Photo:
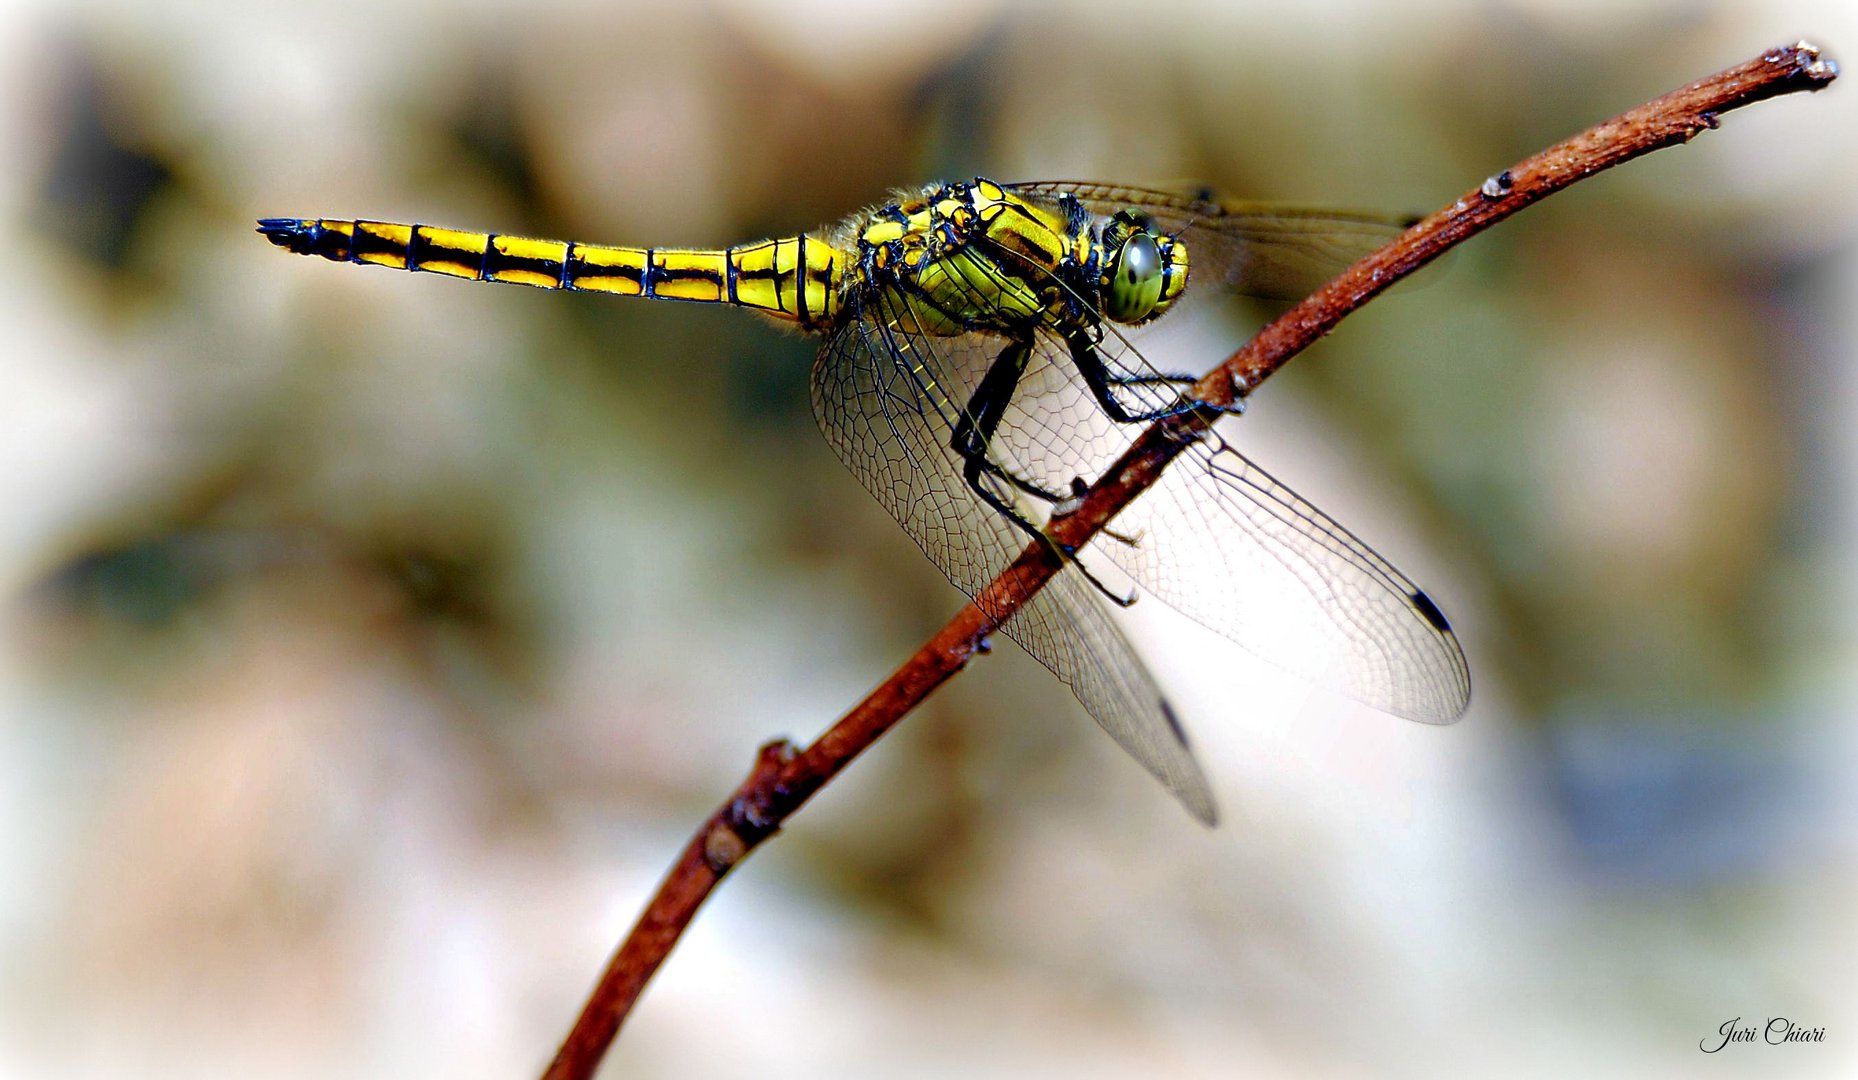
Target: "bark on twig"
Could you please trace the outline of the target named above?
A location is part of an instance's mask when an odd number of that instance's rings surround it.
[[[592,1075],[628,1013],[697,910],[722,877],[836,774],[967,662],[1015,609],[1064,567],[1050,545],[1034,542],[968,606],[841,720],[803,750],[781,741],[763,747],[747,779],[695,834],[630,933],[611,959],[544,1080],[584,1080]],[[1504,170],[1351,267],[1271,323],[1195,386],[1193,394],[1214,405],[1232,404],[1370,299],[1478,232],[1582,178],[1719,126],[1721,113],[1778,95],[1822,88],[1837,76],[1837,66],[1805,42],[1776,49],[1639,106]],[[1196,412],[1156,423],[1093,485],[1074,512],[1053,519],[1048,532],[1060,543],[1080,548],[1154,481],[1170,461],[1215,417]]]

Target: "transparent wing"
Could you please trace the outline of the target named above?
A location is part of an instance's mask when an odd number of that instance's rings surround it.
[[[1024,549],[1028,535],[978,499],[962,477],[962,460],[949,448],[953,425],[974,385],[952,380],[957,372],[979,377],[970,360],[1004,344],[976,335],[958,339],[938,339],[919,333],[905,307],[883,292],[863,298],[863,308],[824,345],[813,369],[812,394],[816,415],[830,445],[848,467],[958,588],[973,597]],[[1074,570],[1064,571],[1005,622],[1003,631],[1068,685],[1100,725],[1205,824],[1217,817],[1210,790],[1190,751],[1185,735],[1140,659],[1105,611],[1105,600]],[[950,343],[960,342],[961,367],[947,364]]]
[[[1099,553],[1166,602],[1273,663],[1317,680],[1333,681],[1352,698],[1409,719],[1438,724],[1456,720],[1469,704],[1469,672],[1460,647],[1439,609],[1420,588],[1352,534],[1226,444],[1215,434],[1185,453],[1113,526],[1121,534],[1135,536],[1134,545],[1106,539],[1095,545]]]
[[[1437,607],[1416,585],[1356,537],[1224,443],[1216,434],[1188,449],[1148,491],[1084,551],[1082,558],[1107,560],[1156,597],[1282,668],[1337,686],[1355,699],[1400,716],[1427,722],[1449,722],[1462,714],[1469,697],[1468,672],[1461,649]],[[1040,329],[1016,393],[987,449],[995,465],[1046,491],[1069,492],[1075,479],[1092,480],[1138,435],[1143,426],[1110,420],[1077,376],[1072,352],[1058,335]],[[915,377],[935,387],[941,403],[937,419],[949,423],[991,365],[1004,343],[980,334],[952,338],[900,337]],[[1096,352],[1117,384],[1114,394],[1132,411],[1156,412],[1175,402],[1180,386],[1160,375],[1126,339],[1105,332],[1095,343]],[[947,452],[941,485],[961,487],[958,457]],[[1035,519],[1050,508],[1022,496],[1019,504]],[[939,450],[949,437],[939,428],[923,438]],[[1021,534],[994,514],[996,527],[1009,530],[1015,549]],[[934,505],[917,505],[909,513],[937,515]],[[904,521],[913,534],[935,525]],[[975,499],[975,512],[990,512]]]
[[[1190,292],[1216,282],[1232,293],[1277,300],[1300,300],[1349,264],[1388,242],[1405,229],[1405,222],[1389,216],[1222,200],[1143,188],[1084,182],[1047,181],[1005,185],[1009,190],[1042,198],[1073,195],[1093,214],[1108,215],[1133,206],[1153,216],[1160,230],[1184,238],[1190,255]]]

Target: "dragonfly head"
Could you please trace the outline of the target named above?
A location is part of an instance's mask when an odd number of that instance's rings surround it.
[[[1138,210],[1120,210],[1103,225],[1101,240],[1105,254],[1099,284],[1104,316],[1118,323],[1139,324],[1160,316],[1183,290],[1187,279],[1188,261],[1186,247],[1172,236],[1154,229],[1152,219]]]

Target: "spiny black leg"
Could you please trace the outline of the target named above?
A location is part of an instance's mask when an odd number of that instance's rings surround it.
[[[1055,519],[1077,512],[1083,499],[1088,494],[1089,484],[1081,477],[1074,477],[1071,483],[1071,495],[1054,506],[1050,516]],[[1099,531],[1099,535],[1111,538],[1131,548],[1140,547],[1140,536],[1118,531],[1105,527]]]
[[[1076,548],[1055,542],[1044,530],[987,487],[985,477],[995,477],[1034,497],[1055,505],[1065,500],[1063,496],[1017,476],[988,457],[988,449],[1030,357],[1031,337],[1012,341],[990,367],[966,405],[952,432],[950,446],[964,460],[963,478],[978,497],[1030,536],[1048,545],[1108,599],[1125,608],[1135,603],[1134,595],[1125,596],[1112,591],[1076,558]]]
[[[1098,352],[1094,341],[1082,330],[1073,330],[1064,335],[1075,367],[1105,414],[1118,423],[1150,422],[1206,408],[1222,412],[1239,412],[1243,406],[1228,407],[1214,406],[1188,398],[1184,394],[1173,403],[1153,410],[1133,411],[1127,409],[1112,391],[1112,387],[1165,384],[1176,386],[1191,386],[1196,380],[1190,377],[1157,374],[1134,375],[1113,375]]]
[[[964,461],[963,475],[969,486],[987,503],[1025,527],[1037,530],[983,484],[983,475],[993,476],[1034,497],[1050,503],[1056,503],[1063,497],[1018,476],[993,461],[988,455],[988,450],[1029,359],[1032,341],[1028,338],[1010,342],[989,369],[962,411],[952,433],[950,446]]]
[[[1136,415],[1138,420],[1152,421],[1201,409],[1207,410],[1216,416],[1231,415],[1242,415],[1246,407],[1243,400],[1236,400],[1230,404],[1222,405],[1190,398],[1186,393],[1199,381],[1195,376],[1153,373],[1144,375],[1110,375],[1107,380],[1110,386],[1119,387],[1166,385],[1177,388],[1180,392],[1178,399],[1169,406]]]

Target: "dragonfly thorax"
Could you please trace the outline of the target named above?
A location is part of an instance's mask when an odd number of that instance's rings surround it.
[[[1124,323],[1143,323],[1160,315],[1185,286],[1187,265],[1185,246],[1171,236],[1151,230],[1147,218],[1130,212],[1109,217],[1091,214],[1074,198],[1029,198],[982,178],[969,183],[945,184],[872,211],[856,235],[857,264],[864,289],[887,292],[901,301],[907,332],[943,337],[978,331],[1017,335],[1030,325],[1078,328],[1105,318]]]

